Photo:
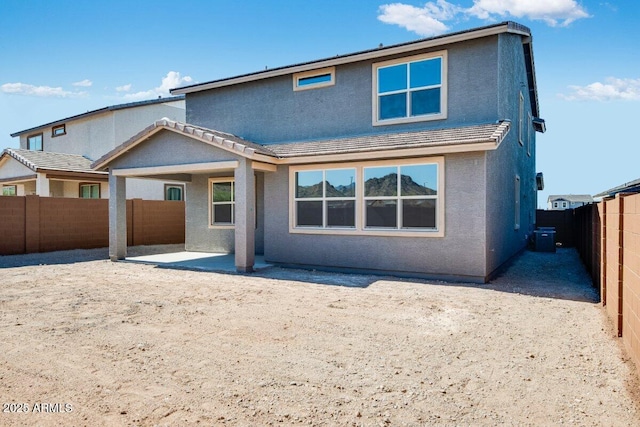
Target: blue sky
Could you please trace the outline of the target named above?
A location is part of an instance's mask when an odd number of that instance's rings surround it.
[[[640,120],[640,31],[640,1],[515,0],[386,1],[302,0],[239,1],[193,0],[107,0],[1,0],[0,13],[0,147],[17,147],[19,142],[8,134],[108,105],[167,96],[169,88],[378,47],[509,20],[520,22],[532,29],[541,117],[547,121],[547,133],[538,136],[537,170],[544,173],[546,189],[538,194],[540,207],[545,205],[548,194],[593,194],[640,177],[640,141],[634,123]]]

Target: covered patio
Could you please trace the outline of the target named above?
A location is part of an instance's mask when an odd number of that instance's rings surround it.
[[[109,172],[109,256],[112,261],[124,260],[156,263],[160,265],[182,266],[213,270],[247,272],[266,266],[262,257],[256,259],[256,235],[257,223],[256,212],[258,201],[257,186],[261,181],[260,174],[277,171],[276,165],[270,163],[273,159],[262,147],[227,134],[203,130],[164,119],[156,122],[94,163],[95,169]],[[197,226],[186,227],[187,233],[185,245],[187,252],[152,256],[127,258],[126,178],[160,179],[177,181],[186,183],[185,197],[186,203],[186,222]],[[232,181],[234,190],[232,218],[226,226],[217,226],[212,221],[212,202],[210,186],[212,177],[223,178]]]

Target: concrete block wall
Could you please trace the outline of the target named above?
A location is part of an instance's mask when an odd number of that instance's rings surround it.
[[[79,199],[31,196],[0,197],[0,255],[45,252],[60,250],[95,248],[108,246],[109,241],[108,220],[108,199]],[[154,201],[136,199],[127,201],[127,221],[128,241],[130,245],[142,245],[184,243],[185,219],[185,205],[183,201]]]
[[[625,347],[640,370],[640,194],[621,197],[623,225],[622,236],[622,281],[623,285],[622,298],[622,334]]]

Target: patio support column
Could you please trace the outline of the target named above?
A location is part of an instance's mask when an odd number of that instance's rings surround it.
[[[49,179],[47,178],[45,173],[38,172],[36,180],[36,194],[41,197],[50,197],[50,190]]]
[[[126,258],[127,244],[127,238],[126,197],[126,178],[113,175],[113,170],[109,170],[109,256],[112,262]]]
[[[235,186],[235,263],[237,272],[252,272],[255,260],[255,205],[256,201],[255,188],[255,179],[250,160],[244,159],[240,159],[238,167],[234,170]]]

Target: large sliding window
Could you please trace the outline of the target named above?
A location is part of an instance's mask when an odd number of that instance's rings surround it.
[[[439,119],[446,118],[446,51],[378,63],[373,65],[374,95],[374,108],[373,125],[379,125]]]
[[[433,158],[352,164],[338,164],[291,168],[291,231],[306,233],[342,233],[384,235],[405,235],[414,231],[422,235],[442,236],[444,231],[442,197],[442,173],[445,160],[441,157]]]

